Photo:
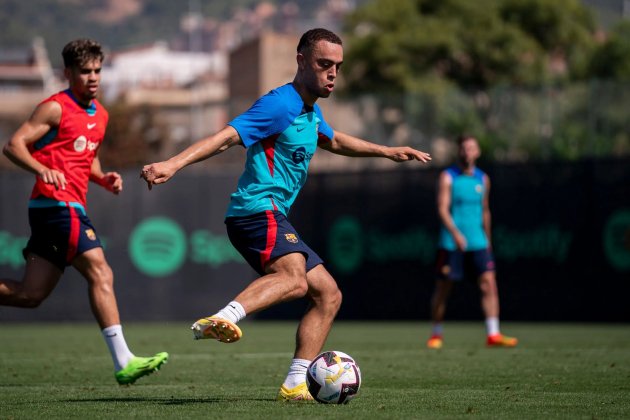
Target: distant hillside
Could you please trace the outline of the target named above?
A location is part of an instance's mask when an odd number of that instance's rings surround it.
[[[173,0],[2,0],[0,11],[0,48],[5,50],[29,46],[33,38],[40,36],[44,39],[54,66],[61,65],[60,51],[65,43],[72,39],[80,37],[90,37],[98,40],[109,49],[117,49],[121,47],[152,42],[158,39],[171,40],[180,35],[180,18],[190,12],[189,7],[198,7],[205,17],[212,17],[219,20],[229,20],[239,8],[251,8],[255,5],[260,4],[261,0],[214,0],[210,1],[196,0],[183,1]],[[326,2],[315,2],[307,0],[295,0],[291,2],[299,6],[299,18],[309,19],[316,9]],[[269,3],[281,6],[290,2],[287,0],[268,0]]]

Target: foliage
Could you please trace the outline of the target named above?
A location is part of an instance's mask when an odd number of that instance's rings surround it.
[[[392,97],[397,93],[405,98],[403,110],[406,120],[422,138],[453,137],[463,131],[475,133],[481,141],[485,156],[501,160],[544,159],[548,158],[577,159],[586,156],[630,153],[629,131],[621,110],[626,108],[628,88],[624,83],[619,91],[601,84],[587,82],[594,77],[630,82],[630,23],[624,22],[614,28],[606,42],[598,44],[600,37],[592,12],[576,0],[482,0],[475,2],[464,0],[376,0],[358,9],[347,18],[346,29],[348,34],[344,72],[346,93]]]
[[[164,123],[160,121],[154,108],[147,106],[135,106],[129,105],[124,102],[117,102],[107,107],[110,117],[106,133],[106,137],[99,151],[99,157],[102,162],[104,169],[138,167],[153,159],[157,159],[159,150],[167,138],[167,129]]]
[[[422,90],[424,77],[436,77],[454,84],[465,90],[480,89],[507,83],[518,86],[529,86],[584,75],[584,67],[594,45],[593,37],[595,26],[593,16],[576,0],[560,0],[552,2],[541,0],[484,0],[473,2],[466,0],[376,0],[358,9],[348,17],[346,29],[349,35],[345,71],[348,90],[355,92],[417,92]]]
[[[630,101],[630,83],[591,81],[559,86],[545,86],[533,88],[498,87],[470,94],[452,87],[440,93],[409,94],[405,103],[405,119],[418,131],[422,131],[432,138],[446,137],[451,138],[462,132],[475,133],[481,143],[485,158],[502,161],[544,160],[548,159],[573,160],[588,157],[630,154],[630,125],[625,111]]]
[[[630,81],[630,21],[625,20],[620,22],[611,32],[602,46],[598,49],[594,55],[590,65],[590,74],[594,77],[602,79],[611,79],[626,82]]]

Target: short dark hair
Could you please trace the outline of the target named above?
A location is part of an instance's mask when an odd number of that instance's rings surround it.
[[[104,54],[101,45],[96,41],[88,39],[77,39],[66,44],[62,52],[65,67],[68,68],[76,66],[79,67],[83,66],[90,61],[95,60],[104,61]]]
[[[297,52],[300,53],[310,52],[316,43],[322,40],[335,44],[342,45],[341,38],[331,31],[323,28],[315,28],[310,30],[309,30],[302,35],[299,41],[297,48]]]
[[[473,135],[466,133],[461,133],[463,134],[459,134],[456,138],[456,143],[459,148],[466,140],[472,139],[476,141],[477,141],[477,138]]]

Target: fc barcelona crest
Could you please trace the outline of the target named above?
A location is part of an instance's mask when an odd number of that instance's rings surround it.
[[[92,240],[92,241],[96,240],[96,235],[93,229],[87,229],[85,232],[88,239]]]
[[[286,233],[285,236],[285,238],[288,242],[293,243],[298,243],[298,237],[293,233]]]

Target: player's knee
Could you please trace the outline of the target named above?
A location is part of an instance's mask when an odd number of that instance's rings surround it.
[[[340,288],[335,288],[335,290],[331,292],[327,299],[327,303],[334,312],[337,313],[341,305],[343,299],[342,292],[338,289]]]
[[[97,267],[94,270],[96,278],[101,282],[106,283],[112,283],[113,281],[113,272],[111,268],[108,264],[102,264]]]
[[[295,267],[285,267],[276,273],[279,279],[284,283],[288,297],[295,299],[305,296],[308,291],[308,284],[305,270]]]
[[[47,295],[38,293],[37,292],[25,293],[23,292],[18,295],[18,300],[21,307],[28,308],[36,308],[40,306],[42,302],[46,299]]]
[[[479,286],[481,290],[484,294],[493,294],[497,293],[497,289],[496,282],[493,278],[485,277],[480,280],[479,285]]]
[[[292,295],[297,298],[303,297],[307,294],[308,290],[308,286],[307,279],[305,275],[296,275],[291,278],[292,291]]]
[[[94,288],[95,287],[105,290],[109,290],[113,289],[113,272],[111,268],[107,264],[103,264],[92,268],[89,275],[89,280]]]
[[[330,317],[335,317],[339,310],[341,306],[342,300],[342,294],[338,287],[334,287],[327,290],[315,297],[313,297],[313,302],[325,311]]]

